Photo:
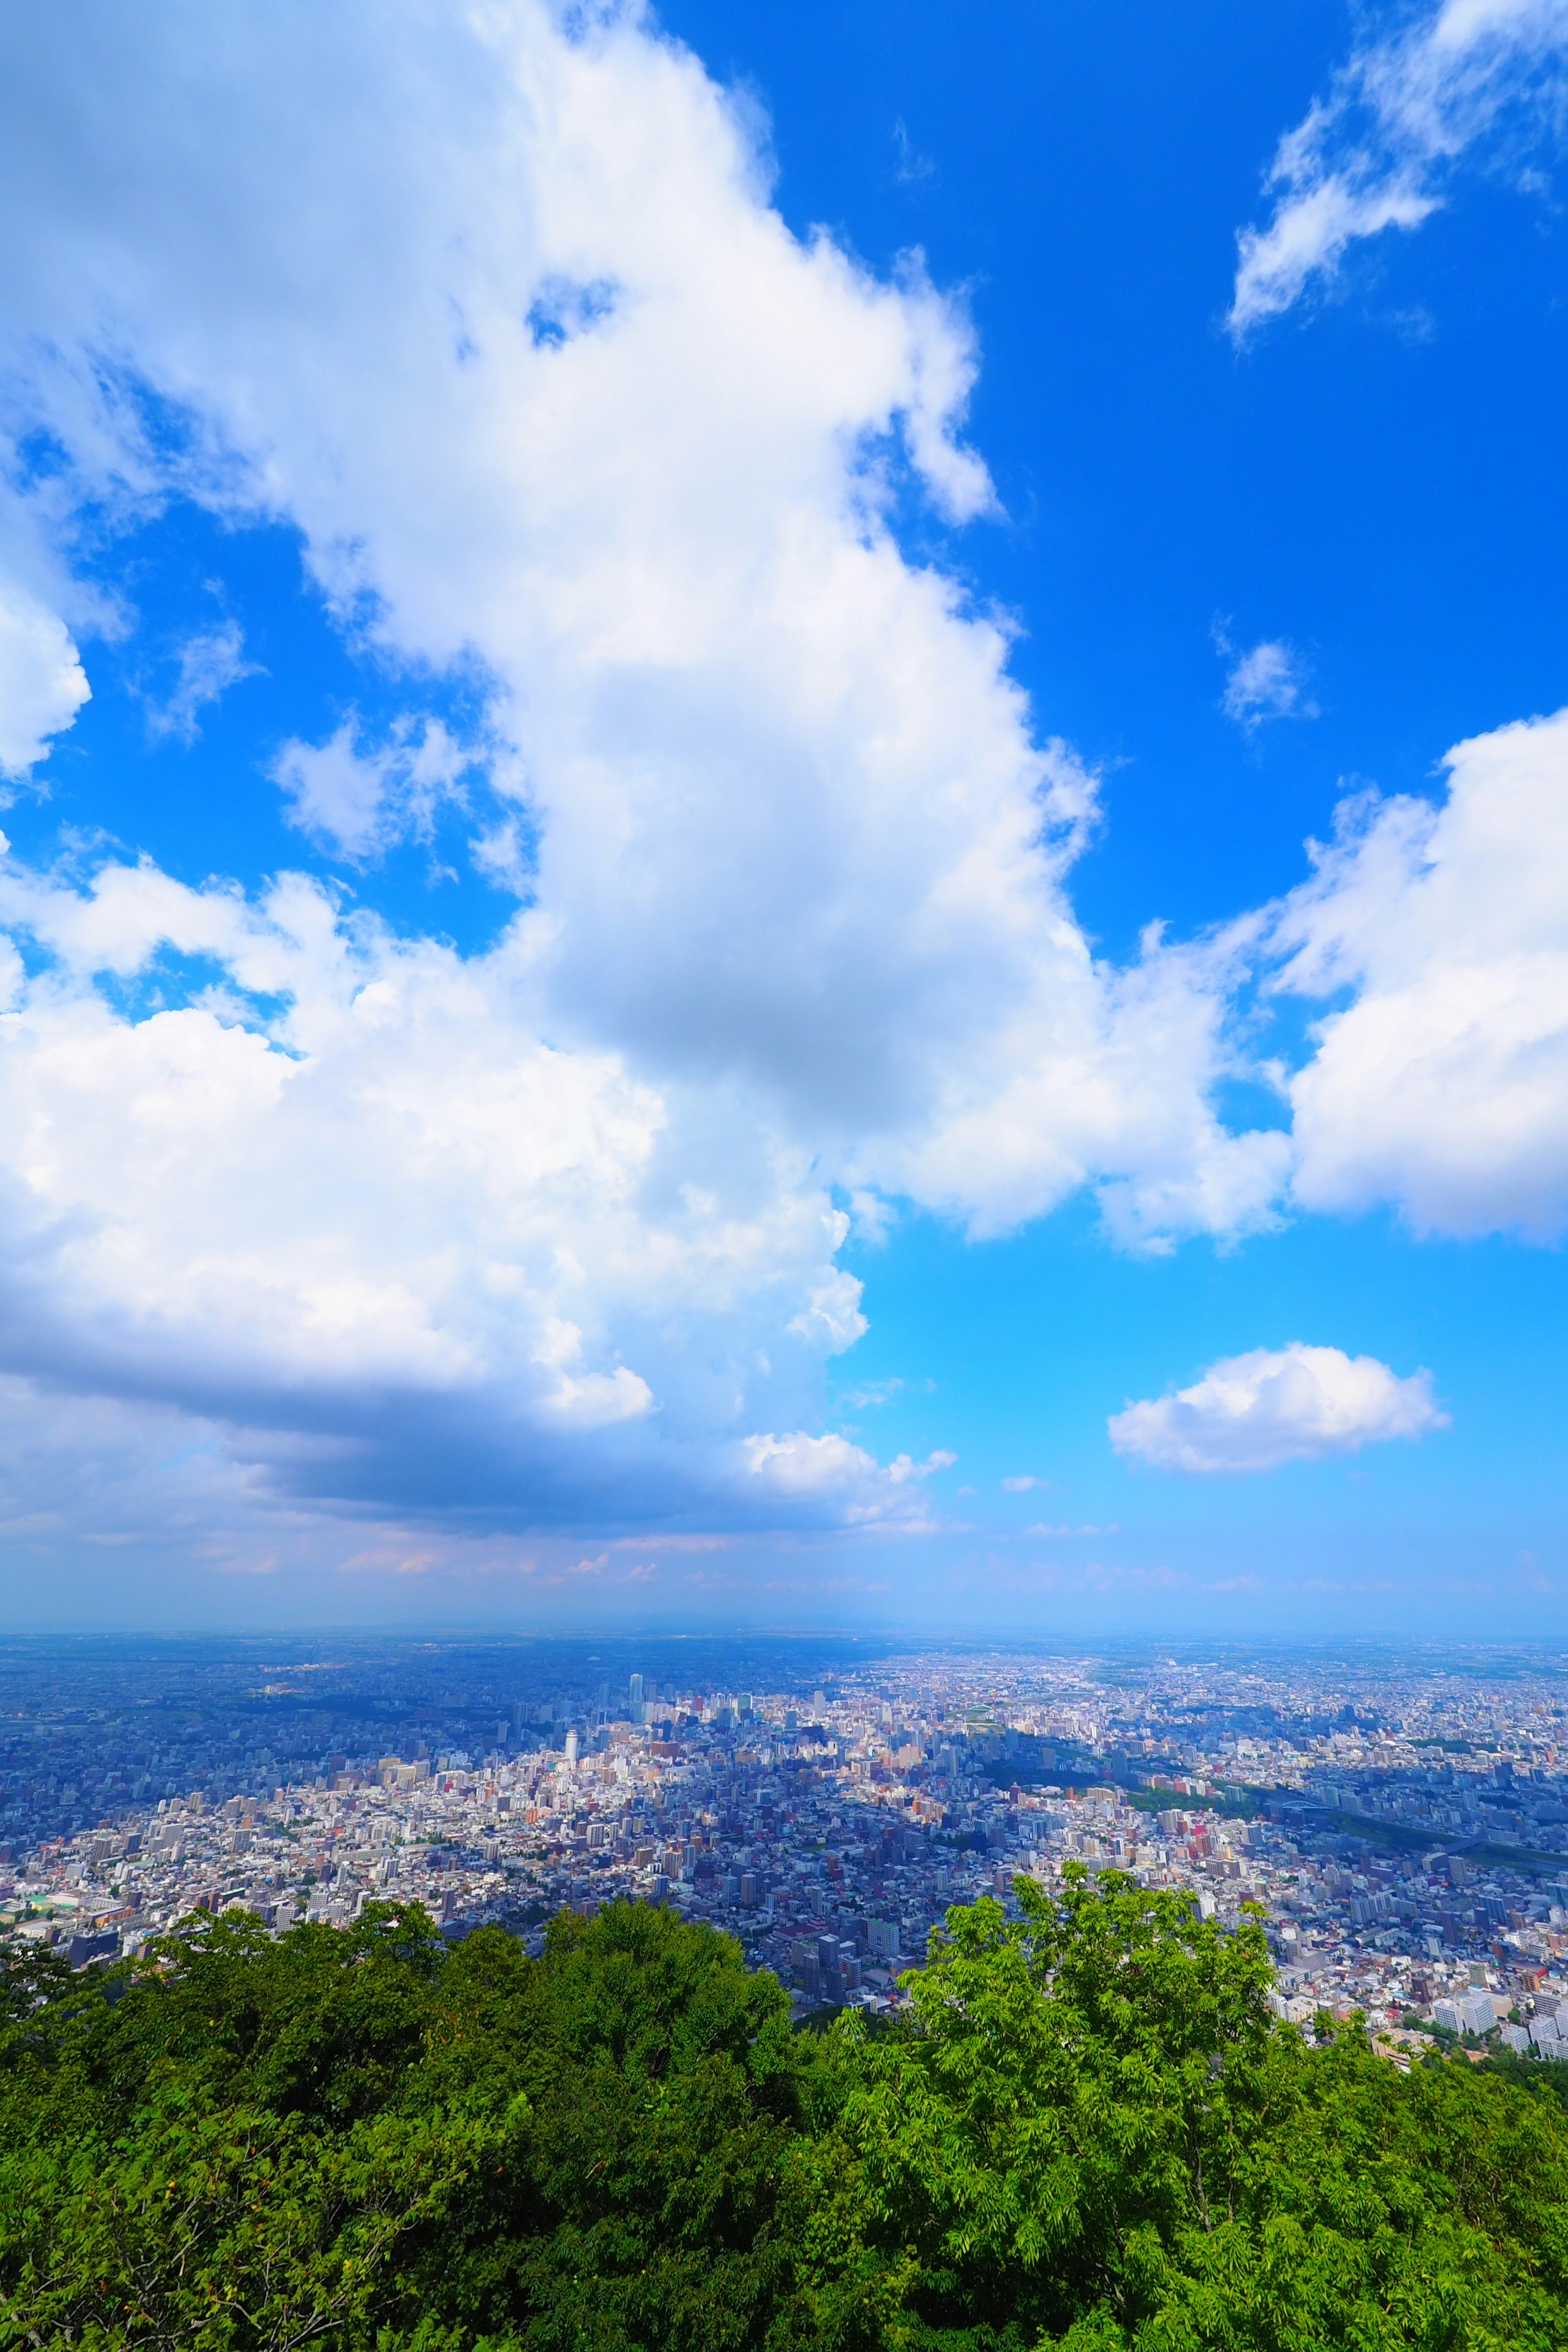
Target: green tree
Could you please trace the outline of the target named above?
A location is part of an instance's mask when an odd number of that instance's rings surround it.
[[[994,1899],[950,1912],[926,1967],[909,1977],[913,2015],[908,2028],[859,2049],[843,2126],[858,2150],[886,2241],[918,2253],[917,2331],[955,2344],[1027,2346],[1096,2305],[1126,2319],[1141,2307],[1152,2252],[1190,2216],[1202,2224],[1229,2214],[1247,2143],[1267,2109],[1271,2087],[1268,1949],[1255,1920],[1232,1937],[1198,1919],[1185,1899],[1110,1874],[1095,1888],[1080,1866],[1069,1865],[1060,1905],[1020,1877],[1024,1919],[1009,1924]]]
[[[436,2013],[443,1948],[426,1914],[418,1906],[373,1904],[346,1929],[303,1922],[274,1940],[249,1913],[195,1918],[153,1945],[133,1975],[121,1977],[122,1998],[91,2011],[93,2031],[77,2053],[93,2084],[117,2107],[137,2099],[161,2069],[205,2085],[209,2095],[339,2126],[376,2112],[397,2095],[410,2067],[421,2058]]]
[[[342,2137],[313,2134],[300,2120],[242,2108],[214,2110],[171,2086],[130,2117],[115,2138],[35,2143],[0,2152],[0,2211],[5,2215],[0,2343],[108,2352],[121,2347],[153,2352],[288,2352],[322,2343],[351,2352],[399,2341],[435,2347],[458,2340],[421,2322],[417,2300],[396,2262],[410,2229],[439,2219],[455,2189],[489,2154],[489,2136],[472,2121],[416,2121],[387,2116],[356,2123]]]
[[[1541,2347],[1568,2343],[1563,2260],[1568,2142],[1553,2113],[1456,2063],[1405,2077],[1372,2053],[1357,2021],[1319,2048],[1269,2017],[1268,1951],[1256,1916],[1230,1934],[1197,1917],[1189,1898],[1068,1865],[1059,1902],[1019,1878],[1022,1920],[1009,1924],[994,1901],[952,1912],[928,1967],[910,1977],[913,2017],[903,2032],[849,2049],[840,2129],[859,2159],[885,2258],[910,2265],[907,2321],[911,2343],[951,2347],[1127,2347],[1144,2352],[1301,2352],[1304,2347]]]
[[[493,1928],[447,1953],[418,1910],[378,1906],[349,1931],[307,1927],[272,1940],[245,1917],[193,1921],[134,1964],[76,1976],[45,1954],[9,1954],[0,1965],[0,2348],[153,2347],[159,2352],[1568,2352],[1568,2115],[1539,2076],[1439,2058],[1405,2075],[1373,2054],[1358,2020],[1308,2039],[1273,2021],[1260,1921],[1227,1933],[1184,1898],[1071,1867],[1057,1897],[1018,1880],[1019,1919],[991,1901],[951,1910],[900,2021],[879,2034],[848,2019],[824,2036],[792,2032],[786,1997],[727,1937],[642,1905],[553,1921],[540,1959]]]
[[[818,2055],[790,2032],[788,2000],[770,1973],[747,1971],[735,1940],[650,1906],[610,1905],[590,1923],[564,1914],[552,1924],[542,1960],[530,1963],[500,1931],[480,1931],[454,1952],[441,1984],[445,2010],[423,2085],[430,2097],[496,2100],[511,2087],[527,2097],[499,2162],[473,2179],[451,2223],[431,2236],[427,2283],[434,2307],[479,2335],[509,2333],[537,2352],[572,2346],[720,2348],[876,2341],[885,2293],[879,2263],[858,2284],[813,2268],[804,2248],[813,2182],[800,2166]]]

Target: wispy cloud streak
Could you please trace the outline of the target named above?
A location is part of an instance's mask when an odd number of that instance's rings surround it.
[[[1227,325],[1238,343],[1268,320],[1288,311],[1313,288],[1331,283],[1352,245],[1391,228],[1415,229],[1446,202],[1446,179],[1460,158],[1487,140],[1537,141],[1562,133],[1568,59],[1568,0],[1443,0],[1443,5],[1354,49],[1329,91],[1281,141],[1264,185],[1277,199],[1269,222],[1240,231],[1238,265]]]

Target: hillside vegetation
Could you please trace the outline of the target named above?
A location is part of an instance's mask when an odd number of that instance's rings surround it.
[[[495,1928],[445,1950],[423,1914],[376,1906],[349,1931],[301,1925],[275,1941],[242,1915],[201,1923],[127,1969],[75,1979],[45,1954],[7,1961],[0,2072],[0,2347],[363,2352],[1027,2352],[1044,2344],[1092,2352],[1568,2347],[1568,2119],[1551,2085],[1518,2083],[1452,2058],[1399,2074],[1351,2025],[1320,2043],[1273,2022],[1260,1925],[1226,1934],[1176,1896],[1072,1872],[1058,1899],[1020,1880],[1021,1921],[990,1900],[951,1912],[905,2018],[878,2032],[847,2018],[821,2035],[792,2032],[787,1997],[724,1936],[646,1905],[555,1919],[539,1960]]]

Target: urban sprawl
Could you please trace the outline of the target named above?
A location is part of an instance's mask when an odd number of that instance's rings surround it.
[[[1521,1655],[1408,1659],[879,1650],[869,1644],[662,1642],[636,1649],[558,1643],[15,1646],[0,1654],[0,1935],[53,1945],[82,1968],[131,1953],[192,1916],[243,1910],[275,1934],[303,1919],[350,1925],[370,1901],[421,1904],[448,1940],[497,1921],[538,1947],[550,1915],[625,1898],[665,1904],[726,1930],[793,1990],[796,2009],[895,2006],[948,1906],[990,1895],[1016,1915],[1020,1873],[1050,1890],[1070,1863],[1189,1894],[1200,1914],[1230,1924],[1258,1905],[1277,1965],[1275,2008],[1293,2022],[1360,2010],[1386,2053],[1401,2061],[1423,2033],[1499,2041],[1543,2062],[1568,2055],[1568,1664]]]

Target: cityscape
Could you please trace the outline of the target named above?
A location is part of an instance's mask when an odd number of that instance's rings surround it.
[[[868,1641],[380,1641],[356,1634],[332,1645],[293,1641],[12,1643],[0,1657],[0,1931],[10,1944],[47,1944],[83,1969],[131,1955],[192,1918],[240,1910],[277,1936],[301,1919],[349,1927],[369,1902],[419,1903],[448,1942],[493,1921],[540,1949],[549,1917],[623,1899],[660,1904],[725,1930],[790,1990],[795,2013],[898,2008],[950,1906],[992,1896],[1016,1916],[1020,1874],[1052,1890],[1069,1864],[1188,1895],[1200,1916],[1232,1927],[1258,1906],[1277,1968],[1272,2006],[1291,2023],[1363,2011],[1383,2052],[1403,2064],[1425,2031],[1568,2058],[1568,1657],[1534,1651],[1272,1653],[894,1647]]]

